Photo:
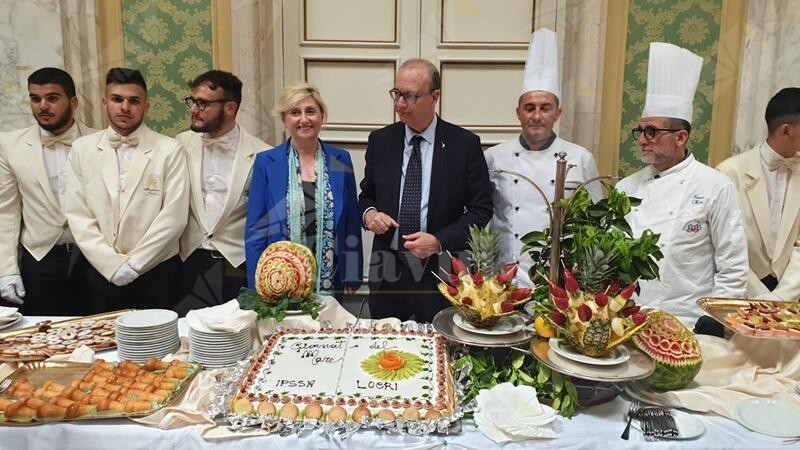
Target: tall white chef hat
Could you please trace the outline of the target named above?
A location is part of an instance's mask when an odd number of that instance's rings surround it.
[[[668,43],[654,42],[650,44],[649,55],[647,89],[644,109],[641,117],[666,117],[682,119],[691,123],[693,114],[693,99],[698,84],[703,62],[703,58],[683,48]]]
[[[545,91],[551,93],[560,99],[560,82],[558,66],[559,62],[556,33],[548,29],[543,28],[534,32],[531,37],[524,72],[522,94],[532,91]]]

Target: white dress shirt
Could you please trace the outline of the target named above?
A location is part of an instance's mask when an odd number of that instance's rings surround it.
[[[433,149],[436,133],[436,127],[438,119],[435,114],[433,120],[423,132],[417,133],[410,129],[407,125],[405,126],[404,147],[400,189],[399,211],[402,204],[402,198],[408,164],[413,150],[411,139],[418,134],[424,139],[420,143],[421,169],[421,185],[420,214],[420,231],[427,232],[427,220],[433,158]],[[394,230],[394,235],[391,246],[392,250],[398,250],[399,235],[399,228]],[[400,250],[406,250],[402,247]]]
[[[56,142],[50,147],[42,146],[43,159],[51,190],[63,212],[66,199],[66,184],[69,153],[72,147],[60,142]],[[73,141],[81,136],[76,121],[71,127],[61,135]],[[75,242],[70,232],[68,227],[64,227],[64,231],[57,241],[57,245]],[[46,130],[40,128],[40,136],[45,137],[54,136],[54,134]]]
[[[125,177],[127,173],[129,164],[135,153],[137,146],[132,146],[127,143],[123,143],[115,150],[118,164],[119,180],[119,187],[121,191],[125,185]],[[128,136],[130,138],[136,137],[138,140],[141,128],[140,127]],[[111,133],[117,133],[112,128]]]
[[[63,210],[65,203],[66,181],[68,164],[68,158],[71,147],[61,142],[55,142],[52,147],[48,147],[42,146],[43,158],[46,172],[48,177],[51,190]],[[62,135],[73,140],[79,137],[79,132],[77,123],[73,123],[72,127],[65,131]],[[44,129],[40,129],[40,133],[42,137],[54,136],[54,134]]]
[[[227,194],[230,184],[240,133],[238,124],[232,130],[218,138],[211,138],[206,135],[203,136],[202,181],[202,192],[204,208],[204,220],[207,230],[213,230],[220,218],[224,208]],[[217,250],[207,237],[201,245],[201,247],[208,250]]]
[[[770,171],[769,164],[772,160],[785,159],[771,148],[767,142],[760,148],[761,164],[763,175],[766,183],[770,214],[770,223],[769,244],[767,250],[771,257],[774,252],[785,200],[788,183],[791,172],[788,168],[782,167]]]

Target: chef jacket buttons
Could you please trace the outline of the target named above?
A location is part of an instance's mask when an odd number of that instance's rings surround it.
[[[519,237],[519,234],[515,233],[514,237],[515,235],[515,238],[517,238]]]
[[[519,209],[519,206],[516,206],[515,209],[515,211],[519,211],[520,207]]]
[[[520,153],[518,152],[514,154],[516,155],[514,156],[519,157],[520,155]]]
[[[518,179],[514,179],[514,182],[515,184],[518,183],[519,180]]]

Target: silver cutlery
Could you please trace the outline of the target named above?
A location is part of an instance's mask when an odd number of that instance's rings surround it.
[[[631,403],[627,414],[628,418],[627,424],[621,436],[620,435],[621,439],[628,440],[630,435],[631,423],[633,419],[637,414],[640,407],[638,400],[633,400]]]

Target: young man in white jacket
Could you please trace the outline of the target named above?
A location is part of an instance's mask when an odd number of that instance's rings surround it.
[[[768,103],[765,114],[769,136],[766,140],[754,148],[723,161],[717,169],[728,175],[737,187],[740,197],[747,235],[749,267],[748,297],[793,301],[800,299],[800,87],[790,87],[781,90]]]
[[[87,278],[91,288],[91,309],[96,312],[127,308],[171,308],[174,304],[174,286],[179,267],[179,238],[187,223],[189,204],[189,186],[185,153],[178,141],[150,130],[143,122],[148,107],[146,82],[139,71],[125,68],[113,68],[107,73],[105,94],[103,102],[111,125],[106,129],[79,139],[73,144],[67,187],[67,218],[77,244],[93,267],[88,269]]]
[[[19,305],[20,312],[26,315],[46,315],[65,316],[82,315],[85,311],[80,301],[86,291],[84,268],[87,263],[76,246],[65,215],[66,181],[69,156],[73,141],[79,137],[96,131],[77,121],[74,116],[78,103],[74,81],[68,73],[58,68],[46,67],[35,71],[28,77],[28,90],[31,109],[37,125],[0,134],[0,295],[4,301]]]
[[[191,204],[188,224],[180,240],[180,254],[182,261],[176,310],[182,315],[192,309],[220,304],[237,297],[240,288],[247,286],[247,274],[245,268],[244,230],[248,204],[252,169],[257,154],[272,147],[245,130],[236,120],[242,97],[242,82],[232,73],[211,69],[190,82],[191,95],[185,99],[191,116],[191,129],[176,136],[186,151],[191,189]]]
[[[617,188],[643,201],[629,215],[628,219],[636,236],[647,228],[660,235],[659,244],[664,257],[659,263],[660,279],[642,282],[638,300],[641,304],[665,310],[675,315],[690,328],[701,316],[701,310],[696,304],[697,299],[704,297],[742,297],[745,293],[748,268],[746,242],[738,197],[733,183],[723,174],[697,161],[686,147],[691,127],[693,98],[702,66],[702,58],[674,45],[651,42],[646,103],[638,127],[631,131],[641,150],[641,158],[648,166],[619,182]],[[724,331],[721,325],[711,322],[712,329],[705,329],[702,322],[696,332],[720,335]]]

